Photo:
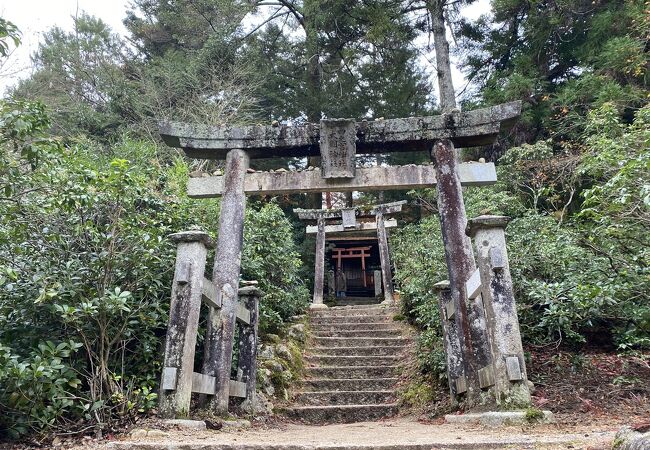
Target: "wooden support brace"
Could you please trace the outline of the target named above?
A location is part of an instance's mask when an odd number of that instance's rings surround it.
[[[202,301],[212,308],[219,309],[221,306],[221,299],[215,286],[212,281],[204,277],[202,291]]]
[[[240,322],[246,324],[250,324],[250,312],[245,306],[240,303],[237,306],[236,319]]]
[[[506,358],[506,365],[508,377],[510,381],[519,381],[523,379],[521,368],[518,356],[510,356]]]
[[[477,268],[472,274],[466,284],[466,289],[467,295],[469,299],[473,299],[477,297],[481,290],[481,281],[480,272]]]
[[[210,395],[214,395],[216,391],[216,378],[212,376],[194,372],[192,378],[192,392],[195,393]]]
[[[454,317],[456,310],[453,301],[449,301],[445,306],[446,316],[447,320],[452,320]]]
[[[457,394],[461,394],[467,392],[467,381],[466,376],[462,375],[456,379],[456,392]]]
[[[479,385],[481,389],[484,389],[494,385],[495,383],[495,379],[494,368],[491,364],[478,370]]]
[[[246,398],[246,383],[234,380],[229,380],[229,396],[231,397]]]

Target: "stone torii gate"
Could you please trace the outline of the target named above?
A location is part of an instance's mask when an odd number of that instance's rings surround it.
[[[390,304],[394,303],[390,255],[386,228],[396,226],[396,222],[384,220],[384,216],[401,212],[402,208],[406,201],[400,201],[391,203],[376,205],[368,209],[359,207],[336,209],[293,209],[301,220],[316,221],[316,226],[307,226],[307,234],[316,233],[315,266],[314,291],[310,309],[328,308],[323,302],[324,276],[325,242],[327,233],[357,230],[377,230],[384,296],[384,304]],[[357,218],[374,218],[375,222],[357,222]],[[328,225],[326,222],[333,219],[342,221],[341,224]]]
[[[496,170],[492,163],[457,163],[453,148],[492,145],[500,132],[509,129],[520,114],[521,102],[513,102],[467,112],[453,111],[437,116],[379,120],[330,119],[298,126],[216,126],[165,122],[160,124],[160,134],[168,145],[183,149],[189,158],[226,159],[224,175],[190,178],[187,191],[190,198],[222,197],[218,237],[212,281],[220,309],[210,308],[205,344],[203,374],[215,380],[214,410],[218,413],[227,413],[229,383],[237,307],[237,289],[240,272],[244,215],[247,194],[263,195],[404,189],[438,186],[439,204],[454,314],[449,316],[455,323],[463,378],[450,379],[450,383],[465,383],[468,405],[500,403],[482,392],[488,388],[493,370],[503,370],[503,365],[494,363],[494,346],[490,339],[498,335],[487,329],[499,321],[485,320],[486,310],[492,309],[468,294],[466,274],[475,270],[457,255],[466,255],[471,251],[465,231],[466,222],[461,186],[481,186],[496,183]],[[378,154],[403,151],[427,151],[435,164],[361,168],[356,167],[356,154]],[[293,171],[249,172],[250,158],[308,157],[321,156],[321,170]],[[511,383],[526,382],[525,369]],[[523,368],[523,356],[517,351],[518,367]],[[510,337],[521,344],[517,324],[517,331]],[[480,369],[486,382],[479,387]],[[495,303],[504,297],[499,293],[494,293]],[[479,282],[489,279],[481,270]],[[481,295],[483,301],[492,299],[489,295]],[[510,275],[508,271],[501,271],[500,276]]]

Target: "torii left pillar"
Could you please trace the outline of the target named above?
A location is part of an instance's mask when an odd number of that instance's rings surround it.
[[[228,411],[230,374],[231,370],[234,338],[243,237],[244,218],[246,201],[244,190],[244,180],[249,164],[249,156],[244,150],[234,149],[227,153],[224,177],[224,191],[221,203],[218,234],[213,275],[213,282],[221,299],[221,309],[210,308],[207,326],[204,357],[203,373],[216,378],[217,389],[211,405],[215,413],[225,415]]]
[[[323,309],[328,307],[323,302],[324,276],[325,244],[325,220],[323,217],[319,217],[317,221],[317,230],[315,256],[315,267],[314,288],[312,304],[310,306],[311,309]]]

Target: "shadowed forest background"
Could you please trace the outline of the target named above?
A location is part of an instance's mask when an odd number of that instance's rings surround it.
[[[229,124],[317,122],[321,117],[390,118],[437,114],[433,84],[421,62],[430,28],[426,1],[372,0],[353,2],[336,0],[318,1],[135,0],[123,19],[130,36],[117,36],[100,19],[80,14],[72,32],[51,28],[33,57],[33,72],[0,99],[0,436],[15,438],[50,433],[110,431],[155,408],[175,250],[166,235],[198,226],[214,235],[218,224],[219,200],[188,200],[184,191],[190,172],[219,170],[216,162],[189,160],[159,141],[157,119]],[[644,0],[584,1],[493,0],[491,14],[469,23],[458,11],[466,0],[446,5],[454,52],[470,85],[455,87],[463,110],[522,99],[524,112],[516,127],[494,145],[461,153],[464,160],[484,158],[497,164],[499,184],[464,192],[468,215],[503,214],[513,218],[506,231],[524,342],[531,351],[571,359],[572,368],[583,369],[583,351],[618,353],[623,364],[646,366],[650,339],[650,129],[649,48],[650,20]],[[434,190],[359,194],[357,204],[408,198],[410,209],[390,238],[404,317],[419,328],[418,369],[426,389],[410,393],[432,402],[431,386],[445,386],[445,373],[434,284],[447,278]],[[261,332],[281,334],[286,320],[304,311],[310,298],[314,245],[291,210],[314,205],[314,199],[302,194],[273,198],[249,198],[242,268],[244,279],[258,280],[265,295],[261,305]],[[0,59],[5,59],[22,37],[7,16],[0,19]],[[635,395],[648,396],[647,380],[621,374],[610,382]],[[428,155],[407,153],[380,159],[367,157],[366,164],[403,164],[428,160]],[[257,161],[254,169],[307,167],[309,160]],[[256,10],[265,18],[252,30],[242,24]]]

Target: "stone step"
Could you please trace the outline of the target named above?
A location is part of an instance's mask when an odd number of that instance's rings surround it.
[[[366,309],[375,309],[377,308],[390,309],[391,307],[387,305],[373,304],[370,304],[366,305],[361,305],[339,306],[335,306],[330,308],[329,310],[335,310],[348,309],[346,310],[355,309],[361,310]],[[395,309],[395,306],[391,308]]]
[[[363,347],[386,346],[398,346],[407,344],[408,339],[401,337],[332,337],[315,337],[312,339],[315,346],[330,347]]]
[[[370,316],[362,315],[358,315],[354,316],[324,317],[312,317],[310,322],[313,326],[320,325],[330,325],[341,324],[360,323],[370,324],[385,323],[395,323],[391,315],[374,315]]]
[[[337,391],[315,392],[303,392],[297,395],[294,400],[298,403],[306,406],[313,405],[342,405],[365,404],[384,404],[393,402],[395,397],[395,392],[391,390],[367,391],[361,391],[356,390],[352,391]]]
[[[402,359],[400,355],[394,356],[336,356],[315,354],[306,356],[305,359],[308,364],[324,366],[348,366],[352,365],[373,366],[384,366],[397,365]]]
[[[383,378],[394,376],[398,373],[398,366],[346,366],[316,367],[310,367],[306,369],[309,377],[320,379],[335,379],[344,378],[348,379]]]
[[[375,420],[392,416],[397,413],[397,404],[381,404],[377,405],[345,405],[323,406],[307,406],[288,408],[283,411],[290,417],[305,423],[313,424],[336,423],[348,423],[364,421]]]
[[[337,391],[367,391],[388,390],[394,387],[398,383],[398,378],[378,378],[356,379],[344,378],[346,379],[314,379],[304,380],[303,385],[303,391],[312,392]]]
[[[337,317],[360,316],[383,316],[395,314],[396,309],[391,309],[384,307],[370,306],[362,308],[344,307],[337,307],[326,309],[322,309],[310,310],[310,316],[317,318],[332,318]]]
[[[401,355],[405,350],[405,346],[401,345],[380,345],[372,347],[338,347],[322,346],[309,348],[308,352],[315,355],[334,356],[394,356]]]
[[[374,298],[368,297],[363,297],[353,298],[347,297],[342,299],[340,298],[336,300],[336,306],[369,306],[373,305],[375,306],[380,304],[381,302]]]
[[[324,331],[350,331],[354,330],[358,331],[387,330],[396,328],[396,322],[391,321],[389,322],[380,322],[376,323],[360,322],[356,323],[352,322],[340,322],[324,323],[312,324],[311,329],[313,332],[318,333]]]
[[[318,331],[314,330],[313,337],[374,337],[379,338],[398,337],[402,335],[402,330],[398,328],[394,328],[390,329],[364,330],[338,330]]]

